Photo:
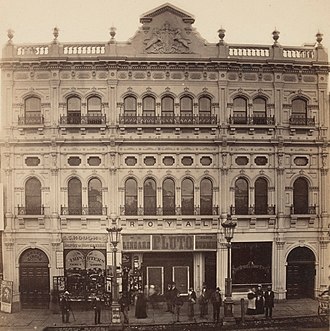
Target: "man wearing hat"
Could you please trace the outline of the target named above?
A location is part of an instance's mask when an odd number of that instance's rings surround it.
[[[60,300],[60,305],[62,316],[62,322],[65,323],[69,323],[69,317],[71,308],[70,305],[69,296],[69,292],[67,291],[65,291]]]
[[[222,299],[219,286],[217,287],[215,291],[211,296],[211,302],[213,306],[213,320],[215,323],[219,323],[220,312],[220,308],[222,304]]]
[[[260,284],[258,284],[258,285],[255,295],[256,293],[256,314],[264,314],[264,293],[262,289],[262,285]]]

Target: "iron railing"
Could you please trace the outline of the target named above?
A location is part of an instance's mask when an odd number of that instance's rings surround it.
[[[152,124],[159,125],[177,124],[184,125],[217,125],[217,115],[203,116],[196,115],[186,116],[152,116],[148,115],[144,116],[120,115],[119,118],[119,124],[126,124],[130,125],[137,124],[148,125]]]
[[[17,206],[17,214],[20,215],[44,215],[45,207],[43,206]]]
[[[268,205],[263,208],[259,207],[256,208],[255,205],[249,205],[251,206],[245,208],[243,207],[236,207],[232,205],[230,207],[230,213],[233,215],[275,215],[275,205]]]
[[[18,116],[18,125],[43,125],[44,123],[44,116],[40,114],[36,115],[20,116]]]
[[[290,206],[290,213],[294,215],[297,214],[308,214],[306,215],[316,214],[316,204],[309,206],[302,206],[298,207],[293,205]]]
[[[315,126],[315,117],[307,117],[304,115],[299,115],[295,114],[290,117],[289,122],[290,125],[305,126]]]
[[[232,115],[234,116],[230,116],[229,120],[230,124],[234,124],[253,125],[275,125],[275,120],[274,116],[248,116]]]
[[[106,123],[106,115],[101,115],[103,114],[98,115],[92,114],[94,115],[62,115],[60,118],[60,125],[105,125]]]
[[[107,215],[107,207],[85,207],[77,208],[61,206],[61,215]]]

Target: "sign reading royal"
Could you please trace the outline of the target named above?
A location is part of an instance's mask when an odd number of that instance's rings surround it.
[[[194,239],[193,235],[169,235],[163,234],[161,235],[152,235],[152,250],[169,250],[174,251],[172,250],[179,251],[186,250],[190,251],[194,249]]]

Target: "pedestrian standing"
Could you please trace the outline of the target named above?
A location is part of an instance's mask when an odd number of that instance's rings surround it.
[[[188,319],[191,320],[189,321],[194,320],[194,307],[196,303],[197,298],[196,293],[192,287],[190,287],[188,293]]]
[[[175,312],[176,316],[176,321],[179,322],[180,320],[180,312],[181,308],[183,305],[183,300],[178,290],[176,296],[176,297],[174,301]]]
[[[60,305],[62,317],[62,322],[65,323],[69,323],[69,317],[71,308],[69,298],[69,292],[67,291],[66,290],[60,300]]]
[[[248,301],[247,311],[247,315],[255,315],[256,313],[256,301],[255,288],[251,289],[250,289],[247,295]]]
[[[268,286],[268,287],[264,294],[265,302],[265,317],[268,318],[272,318],[272,312],[274,305],[274,293],[271,288],[271,286]]]
[[[218,323],[219,323],[220,312],[220,308],[222,304],[222,299],[219,286],[217,287],[215,291],[212,295],[211,298],[211,302],[213,306],[213,322]]]
[[[94,316],[94,320],[95,324],[100,324],[101,317],[102,303],[101,299],[99,295],[98,295],[94,298],[93,302]]]
[[[167,307],[166,308],[166,312],[173,312],[172,309],[172,296],[171,292],[172,288],[172,285],[169,283],[167,286],[167,288],[165,292],[165,298]]]
[[[200,317],[203,318],[207,318],[208,312],[208,303],[209,299],[208,296],[208,292],[205,284],[203,284],[203,286],[201,294],[199,298],[200,312]]]
[[[262,285],[260,284],[259,283],[256,292],[256,314],[264,314],[264,293],[262,289]]]
[[[179,292],[179,291],[176,287],[175,281],[174,283],[173,281],[171,288],[171,312],[174,313],[175,311],[175,303],[177,296],[177,295]]]
[[[124,324],[129,324],[129,319],[128,315],[129,307],[130,299],[129,301],[129,296],[122,293],[120,293],[120,297],[118,301],[118,304],[119,302],[121,308],[121,312],[123,316],[124,322]]]
[[[141,291],[139,291],[138,295],[137,295],[135,311],[135,317],[139,319],[147,318],[147,300],[143,292]]]

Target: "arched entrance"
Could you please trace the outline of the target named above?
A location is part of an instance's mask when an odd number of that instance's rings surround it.
[[[314,298],[315,272],[315,257],[313,252],[309,248],[305,247],[299,247],[292,250],[289,254],[287,260],[287,271],[286,275],[287,285],[287,299],[302,298]]]
[[[49,262],[48,258],[44,252],[38,249],[28,249],[21,254],[19,261],[19,267],[20,299],[22,308],[49,308],[50,291],[49,270]]]

